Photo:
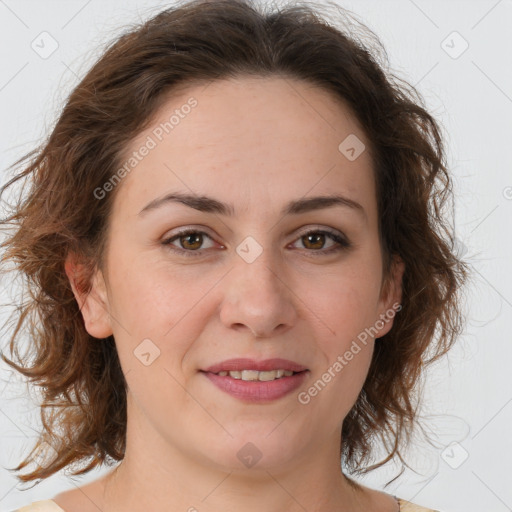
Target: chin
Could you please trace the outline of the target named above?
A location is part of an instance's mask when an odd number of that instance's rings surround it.
[[[279,432],[274,421],[271,428],[263,428],[255,433],[252,428],[250,432],[244,431],[234,432],[230,430],[232,437],[227,434],[221,439],[207,443],[202,454],[209,460],[209,465],[220,466],[226,471],[246,474],[249,470],[256,474],[261,471],[268,479],[268,472],[296,467],[297,457],[305,448],[304,443],[300,441],[300,436],[296,439],[286,431]],[[206,435],[203,439],[210,439]]]

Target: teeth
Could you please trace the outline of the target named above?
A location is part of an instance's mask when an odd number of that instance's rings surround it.
[[[224,371],[218,372],[219,376],[229,376],[236,379],[247,381],[271,381],[280,378],[284,376],[289,376],[293,375],[293,371],[278,369],[279,370],[265,371],[246,370],[238,371]]]

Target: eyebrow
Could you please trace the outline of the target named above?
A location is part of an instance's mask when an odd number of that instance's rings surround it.
[[[139,216],[168,204],[173,203],[179,203],[199,211],[227,216],[235,216],[235,210],[232,204],[223,203],[211,197],[176,192],[167,194],[150,202],[139,212]],[[360,203],[346,197],[339,195],[329,195],[311,197],[290,201],[281,211],[281,215],[296,215],[335,206],[341,206],[349,208],[360,214],[366,219],[366,212]]]

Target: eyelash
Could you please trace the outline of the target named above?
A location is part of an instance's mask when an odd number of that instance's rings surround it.
[[[332,231],[319,229],[312,229],[300,235],[297,240],[312,234],[319,234],[326,235],[338,244],[326,250],[312,250],[304,249],[308,252],[312,253],[313,256],[325,256],[340,251],[349,249],[352,245],[347,239]],[[178,248],[172,245],[173,241],[190,234],[199,234],[204,235],[213,240],[206,232],[195,229],[187,229],[173,235],[173,236],[162,241],[162,245],[166,246],[171,251],[187,257],[197,257],[201,256],[204,250],[190,250]]]

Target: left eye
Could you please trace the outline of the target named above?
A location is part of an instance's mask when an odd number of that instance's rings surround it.
[[[329,238],[336,243],[330,246],[327,250],[322,251],[323,254],[327,253],[344,248],[348,248],[350,245],[347,240],[342,237],[336,233],[328,231],[320,230],[312,230],[301,235],[298,240],[306,240],[306,243],[313,245],[308,248],[318,251],[323,249],[325,243],[325,239]],[[322,247],[318,247],[320,244]]]

